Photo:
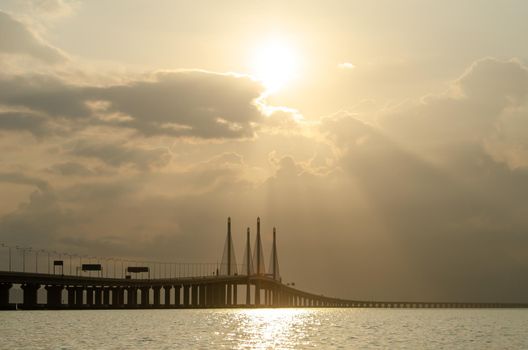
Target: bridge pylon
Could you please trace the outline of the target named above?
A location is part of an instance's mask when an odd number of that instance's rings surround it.
[[[265,264],[261,238],[260,231],[260,217],[258,217],[257,220],[257,231],[255,244],[254,257],[253,259],[255,264],[256,264],[255,269],[256,274],[259,275],[266,274]]]
[[[280,281],[281,279],[279,270],[279,266],[277,250],[276,237],[276,229],[274,226],[273,231],[273,242],[271,254],[269,270],[274,280],[276,280]]]
[[[231,229],[231,219],[232,218],[228,217],[227,222],[227,234],[226,241],[224,246],[224,250],[220,267],[219,272],[220,275],[227,275],[229,276],[238,274],[237,268],[236,257],[232,238]]]
[[[250,229],[248,226],[246,234],[246,243],[243,257],[242,274],[243,275],[250,276],[254,274],[255,273],[254,266],[254,262],[252,256],[250,237]]]

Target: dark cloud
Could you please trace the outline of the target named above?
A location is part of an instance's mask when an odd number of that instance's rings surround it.
[[[54,64],[66,61],[66,56],[58,49],[46,43],[30,30],[22,23],[18,21],[6,12],[0,11],[0,33],[3,33],[0,37],[0,54],[4,53],[11,54],[19,54],[26,55],[45,62]]]
[[[99,89],[96,96],[102,100],[110,103],[109,111],[121,113],[133,118],[120,124],[131,127],[147,135],[159,134],[207,138],[236,138],[253,136],[253,123],[259,123],[263,117],[254,102],[262,94],[263,89],[261,85],[247,77],[242,77],[198,71],[166,72],[156,74],[154,81],[137,81],[130,84]]]
[[[148,136],[157,135],[209,139],[226,139],[252,137],[255,131],[255,126],[264,121],[263,116],[254,101],[263,93],[263,86],[247,77],[198,71],[181,71],[179,72],[162,72],[141,80],[131,81],[127,84],[101,87],[73,85],[55,77],[43,75],[6,77],[2,78],[0,88],[0,103],[9,106],[27,108],[36,112],[45,113],[50,119],[61,120],[74,120],[77,125],[103,125],[131,129]]]
[[[115,142],[88,140],[79,140],[66,147],[69,154],[74,156],[98,159],[111,166],[119,166],[128,164],[132,164],[142,169],[146,169],[152,166],[160,167],[166,165],[170,160],[171,157],[168,148],[146,149]]]
[[[35,177],[29,176],[19,172],[2,172],[0,175],[0,182],[28,185],[32,185],[44,192],[49,189],[49,183],[44,180]]]
[[[59,174],[65,176],[90,176],[95,174],[94,172],[82,164],[77,162],[67,161],[69,162],[64,162],[55,164],[51,167],[51,171]]]
[[[49,119],[73,119],[80,123],[79,119],[85,119],[90,117],[92,113],[86,102],[90,97],[85,88],[76,85],[70,84],[56,77],[40,74],[41,75],[21,76],[10,76],[0,77],[0,103],[9,106],[25,108],[32,110],[36,112],[45,113]]]
[[[48,135],[50,131],[46,118],[30,113],[18,112],[0,112],[0,130],[9,131],[25,131],[29,132],[37,137],[42,137]]]

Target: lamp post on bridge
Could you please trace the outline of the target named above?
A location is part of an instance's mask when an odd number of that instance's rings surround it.
[[[64,253],[62,254],[65,255],[69,257],[69,274],[72,275],[72,257],[75,256],[76,256],[76,254]]]
[[[6,245],[7,244],[1,243],[1,246],[7,248],[8,250],[8,269],[10,273],[12,270],[12,265],[11,258],[12,254],[11,251],[11,247]]]
[[[115,258],[112,257],[108,259],[111,260],[113,263],[113,278],[117,278],[116,273],[116,262]]]
[[[15,247],[16,248],[18,252],[19,248],[22,253],[22,269],[24,273],[26,271],[25,266],[25,253],[27,248],[21,247],[20,248],[17,244]]]
[[[42,251],[43,250],[35,249],[35,272],[38,273],[38,253]]]
[[[50,268],[51,260],[51,256],[49,255],[51,255],[50,251],[46,251],[47,253],[47,273],[50,274]]]

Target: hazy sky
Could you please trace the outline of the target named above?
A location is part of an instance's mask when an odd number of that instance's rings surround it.
[[[221,258],[227,216],[232,216],[235,244],[241,262],[246,226],[255,227],[257,215],[262,217],[266,260],[269,256],[272,226],[277,226],[281,272],[286,282],[294,281],[300,289],[348,298],[431,300],[528,301],[528,53],[528,2],[524,1],[238,1],[122,1],[0,0],[0,242],[79,253],[168,260],[214,262]]]

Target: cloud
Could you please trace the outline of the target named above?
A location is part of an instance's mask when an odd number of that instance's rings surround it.
[[[70,177],[71,176],[91,176],[95,174],[94,172],[82,164],[77,162],[67,161],[69,162],[64,162],[55,164],[51,167],[51,171],[61,175]]]
[[[150,167],[161,167],[167,164],[171,157],[168,148],[157,148],[149,149],[128,145],[124,143],[103,141],[85,140],[74,141],[72,144],[66,146],[67,151],[70,155],[87,158],[93,158],[98,159],[107,164],[116,167],[128,164],[132,164],[142,169],[147,169]]]
[[[456,145],[475,144],[483,147],[498,160],[502,160],[512,166],[528,166],[528,160],[525,156],[528,149],[528,140],[520,136],[528,134],[528,69],[516,60],[502,61],[491,58],[475,61],[460,78],[454,81],[449,91],[441,95],[428,96],[419,103],[400,106],[382,113],[378,119],[380,126],[400,143],[429,156],[433,156]]]
[[[101,125],[116,128],[130,129],[147,136],[163,135],[177,137],[209,139],[223,139],[250,138],[254,136],[258,124],[264,122],[265,118],[256,102],[263,92],[263,86],[248,77],[199,71],[179,71],[177,72],[159,72],[141,79],[130,80],[127,84],[102,86],[76,85],[48,75],[18,76],[0,78],[0,103],[13,108],[25,108],[34,112],[46,115],[48,119],[60,120],[65,123],[69,120],[75,122],[77,126]]]
[[[62,63],[67,60],[66,55],[60,50],[46,43],[33,32],[26,27],[23,23],[15,19],[6,12],[0,11],[0,33],[3,33],[0,37],[0,54],[10,54],[25,55],[50,64]]]
[[[131,127],[146,135],[162,134],[176,136],[184,136],[204,138],[229,138],[252,137],[254,132],[252,123],[257,123],[263,118],[254,101],[263,93],[263,87],[258,83],[247,77],[199,71],[182,71],[180,72],[158,72],[151,81],[135,81],[126,85],[114,86],[94,90],[95,97],[110,104],[107,112],[121,113],[133,119],[119,123],[124,126]]]
[[[49,134],[50,130],[47,124],[46,119],[32,113],[16,112],[0,112],[0,130],[9,131],[27,131],[37,137],[41,137]]]
[[[32,177],[19,172],[2,172],[0,175],[0,182],[17,184],[32,185],[36,187],[40,190],[44,192],[49,190],[49,184],[45,181],[38,178]]]

